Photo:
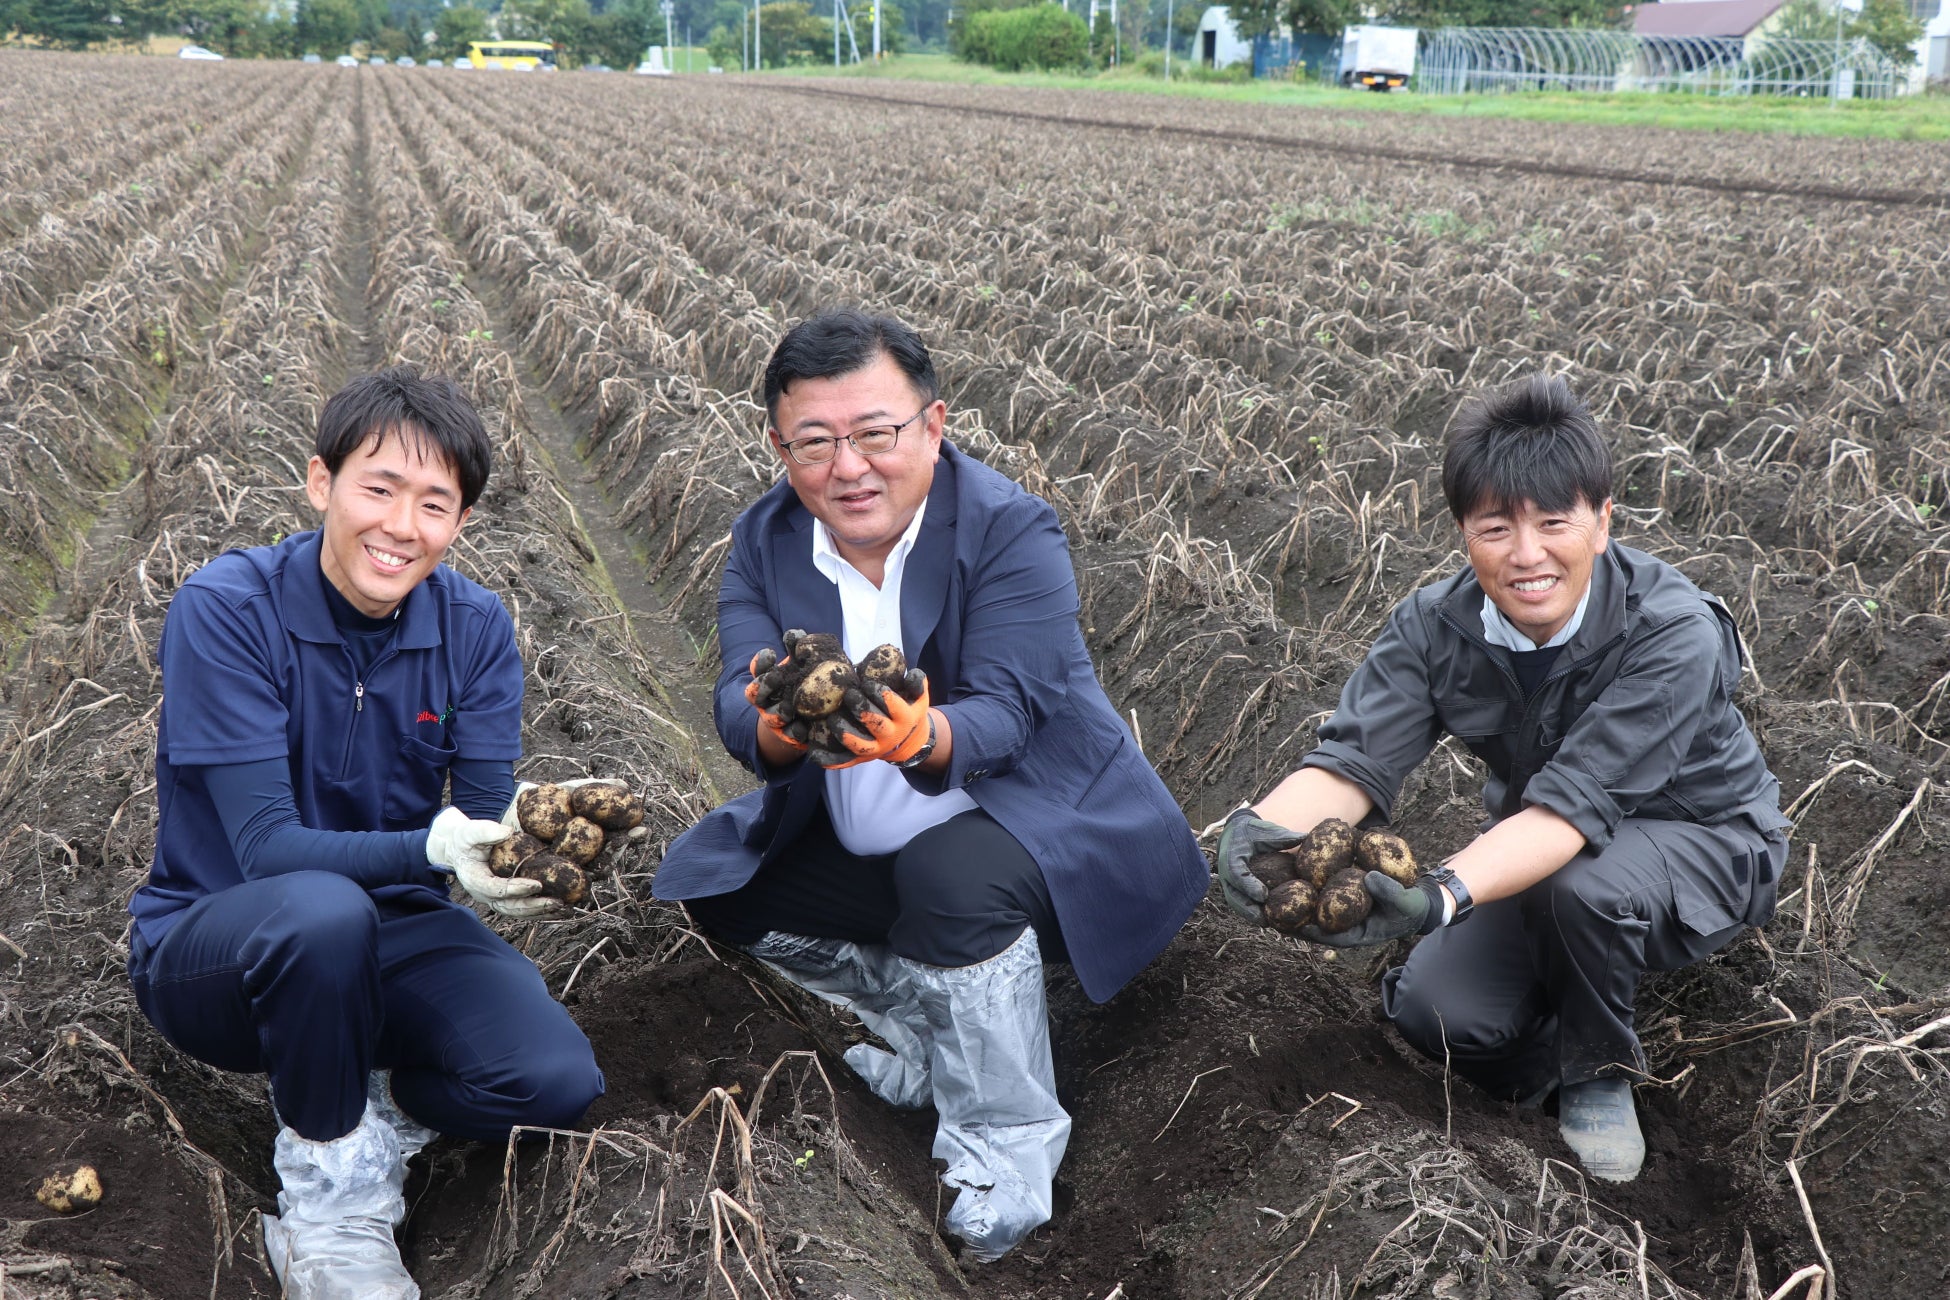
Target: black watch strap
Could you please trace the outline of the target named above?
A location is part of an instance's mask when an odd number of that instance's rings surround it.
[[[908,758],[895,764],[898,769],[905,770],[917,767],[928,759],[936,749],[937,735],[931,709],[926,716],[928,731],[927,739],[921,748]]]
[[[1436,867],[1429,872],[1427,878],[1440,888],[1446,888],[1455,903],[1455,911],[1448,924],[1457,924],[1467,919],[1474,909],[1474,900],[1466,886],[1450,866],[1444,864]]]

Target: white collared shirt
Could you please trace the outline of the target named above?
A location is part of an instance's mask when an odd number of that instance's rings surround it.
[[[979,805],[960,788],[932,796],[913,790],[900,770],[885,762],[876,761],[826,773],[826,802],[838,840],[848,851],[864,857],[896,853],[917,834]],[[913,550],[926,510],[925,499],[884,563],[882,583],[877,587],[837,552],[823,521],[813,520],[812,560],[817,570],[839,588],[843,620],[841,638],[846,655],[857,662],[879,644],[898,644],[911,659],[914,648],[903,645],[900,612],[905,562]]]
[[[1518,652],[1530,652],[1538,649],[1556,647],[1566,644],[1581,626],[1591,595],[1591,586],[1589,583],[1573,614],[1563,627],[1541,647],[1514,627],[1486,594],[1484,598],[1481,615],[1485,639],[1494,645]]]

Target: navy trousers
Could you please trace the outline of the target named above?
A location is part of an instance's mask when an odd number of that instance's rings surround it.
[[[842,846],[823,809],[792,846],[735,892],[685,901],[695,921],[715,939],[743,947],[771,931],[886,945],[896,954],[931,966],[962,967],[985,962],[1013,944],[1025,928],[1034,927],[1045,962],[1069,961],[1048,888],[1037,863],[1012,835],[983,810],[970,810],[919,833],[895,854],[861,857]]]
[[[605,1087],[587,1038],[548,991],[537,968],[466,909],[423,890],[406,899],[378,900],[346,877],[312,870],[251,881],[205,897],[185,911],[153,950],[138,936],[132,940],[130,975],[138,1005],[168,1041],[201,1061],[226,1070],[267,1073],[281,1121],[309,1140],[333,1140],[353,1130],[365,1108],[368,1071],[391,1068],[393,1098],[410,1117],[439,1132],[478,1140],[502,1141],[513,1126],[573,1127]]]
[[[1587,851],[1521,894],[1480,906],[1462,923],[1436,931],[1416,944],[1406,963],[1383,976],[1382,1008],[1410,1045],[1506,1101],[1531,1097],[1553,1082],[1569,1085],[1646,1068],[1634,1025],[1634,1001],[1643,971],[1680,969],[1718,951],[1772,912],[1773,890],[1788,850],[1784,836],[1757,832],[1745,819],[1716,826],[1628,817],[1603,852]]]

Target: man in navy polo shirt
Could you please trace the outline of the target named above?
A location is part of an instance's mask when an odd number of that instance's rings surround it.
[[[447,895],[451,879],[496,912],[527,920],[557,909],[533,881],[496,879],[485,865],[514,790],[523,676],[511,619],[495,595],[439,563],[486,485],[492,442],[457,384],[401,367],[354,380],[325,404],[305,485],[322,527],[269,546],[223,553],[192,576],[171,601],[158,651],[164,680],[157,755],[159,826],[150,880],[132,898],[130,976],[143,1014],[178,1048],[221,1069],[267,1072],[281,1129],[276,1140],[280,1217],[265,1217],[266,1248],[288,1296],[316,1300],[418,1297],[391,1234],[404,1215],[405,1161],[439,1132],[494,1142],[517,1126],[572,1127],[604,1087],[589,1045],[530,962]]]

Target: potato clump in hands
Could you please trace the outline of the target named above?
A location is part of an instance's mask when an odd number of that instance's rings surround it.
[[[495,847],[489,858],[489,869],[497,876],[533,879],[542,882],[541,895],[575,906],[588,897],[588,877],[608,870],[602,852],[617,840],[642,838],[646,810],[643,800],[620,782],[588,778],[570,781],[535,785],[523,784],[503,820],[516,827],[516,833]]]

